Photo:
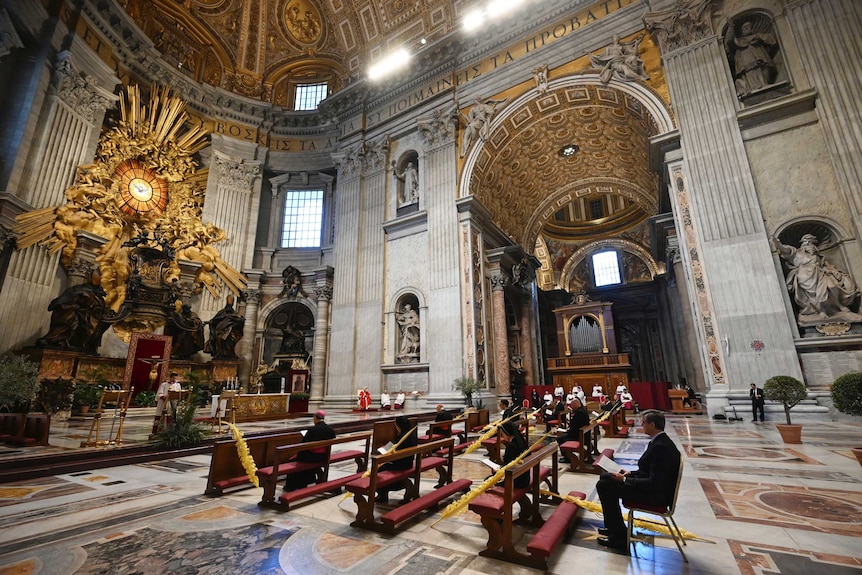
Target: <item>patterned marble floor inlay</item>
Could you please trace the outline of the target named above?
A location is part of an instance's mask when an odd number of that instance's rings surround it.
[[[685,449],[688,457],[706,457],[731,460],[739,460],[759,462],[804,463],[822,465],[822,463],[792,449],[784,447],[751,447],[685,444]]]
[[[722,437],[745,438],[763,439],[763,435],[751,430],[733,427],[715,427],[707,428],[691,426],[673,425],[674,431],[682,437]]]
[[[4,484],[0,485],[0,507],[19,504],[22,500],[37,501],[91,491],[93,488],[56,477],[46,477]]]
[[[862,480],[842,472],[830,470],[767,468],[760,466],[744,466],[740,465],[704,463],[693,461],[689,463],[693,470],[707,472],[734,473],[746,475],[757,475],[779,477],[789,477],[840,482],[858,483]]]
[[[766,573],[774,575],[858,575],[862,569],[862,559],[854,557],[766,545],[740,541],[728,540],[728,543],[740,569],[741,575],[760,575]]]
[[[819,531],[852,536],[862,536],[862,492],[820,489],[812,490],[805,487],[716,480],[700,478],[700,483],[717,518],[815,531]]]

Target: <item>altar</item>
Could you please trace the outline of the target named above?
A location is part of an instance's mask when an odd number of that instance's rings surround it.
[[[287,419],[290,397],[290,393],[264,393],[262,394],[254,394],[236,395],[233,399],[233,405],[235,421],[240,422],[256,421],[272,419]],[[222,417],[230,420],[230,416],[225,414],[224,410],[230,408],[221,400],[219,395],[212,395],[211,417],[217,417],[216,407],[222,410]]]

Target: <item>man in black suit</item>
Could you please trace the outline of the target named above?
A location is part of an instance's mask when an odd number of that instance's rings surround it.
[[[654,410],[644,411],[642,424],[644,432],[650,437],[649,445],[638,461],[638,469],[632,472],[624,471],[620,473],[602,473],[596,487],[602,505],[605,527],[600,529],[598,543],[606,547],[629,554],[626,530],[619,504],[620,498],[656,505],[670,505],[674,498],[679,471],[681,456],[673,441],[664,433],[665,423],[664,413]]]
[[[303,436],[302,442],[307,443],[337,438],[335,432],[325,421],[325,411],[319,409],[313,416],[314,425]],[[317,470],[296,471],[288,475],[285,482],[285,491],[291,491],[303,488],[317,480]],[[323,447],[299,452],[296,457],[296,461],[303,462],[320,463],[322,467],[327,460],[329,448]]]
[[[752,423],[757,421],[758,410],[760,415],[760,421],[764,422],[764,398],[763,389],[757,387],[755,383],[750,383],[750,397],[752,405],[752,410],[753,416]]]
[[[436,409],[435,422],[452,421],[453,417],[451,413],[444,408],[443,404],[437,404]],[[451,436],[452,432],[451,425],[447,426],[440,426],[436,428],[438,434],[446,436]]]

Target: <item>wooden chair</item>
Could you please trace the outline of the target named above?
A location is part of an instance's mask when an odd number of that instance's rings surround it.
[[[629,509],[628,514],[628,544],[639,541],[645,541],[644,537],[635,535],[634,530],[634,516],[635,512],[640,512],[658,516],[663,519],[682,556],[684,561],[689,562],[681,546],[687,544],[673,517],[678,497],[681,481],[684,462],[684,458],[681,454],[678,475],[673,500],[668,506],[654,505],[633,501],[623,500],[622,505]]]
[[[134,391],[134,387],[127,390],[103,390],[98,403],[91,425],[87,440],[81,442],[81,447],[115,445],[122,445],[124,424],[130,402]],[[107,439],[101,439],[102,425],[103,416],[108,406],[113,406],[113,412],[108,414],[112,420],[111,427]],[[114,424],[119,418],[119,424],[115,430]]]
[[[235,413],[235,399],[240,392],[233,390],[229,391],[222,391],[218,397],[215,409],[215,416],[211,418],[211,432],[216,428],[218,433],[222,433],[222,425],[225,420],[234,425],[236,424]],[[224,404],[224,409],[221,408]]]

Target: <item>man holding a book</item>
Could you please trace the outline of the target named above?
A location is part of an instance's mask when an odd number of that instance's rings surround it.
[[[664,413],[654,410],[644,411],[642,423],[644,432],[651,438],[646,450],[638,461],[638,469],[631,472],[621,468],[612,462],[606,462],[604,456],[597,461],[597,465],[610,470],[602,473],[596,487],[602,505],[605,527],[599,529],[598,544],[626,554],[629,553],[626,530],[619,503],[620,498],[656,505],[670,505],[674,498],[681,456],[678,449],[664,431],[665,425]]]

